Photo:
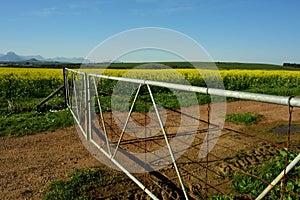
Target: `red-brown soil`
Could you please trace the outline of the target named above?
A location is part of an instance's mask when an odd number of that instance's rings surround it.
[[[219,190],[225,193],[231,192],[229,190],[230,181],[226,178],[236,171],[249,169],[249,167],[257,165],[263,162],[278,153],[279,148],[275,145],[284,145],[287,137],[285,133],[273,133],[272,129],[281,125],[287,125],[288,121],[288,107],[270,104],[246,101],[235,101],[227,104],[227,113],[243,113],[248,112],[261,114],[264,117],[256,124],[247,126],[230,123],[226,123],[221,136],[216,146],[209,155],[208,160],[198,158],[199,146],[204,138],[204,134],[199,134],[194,141],[189,150],[184,153],[182,157],[178,159],[178,166],[183,177],[183,181],[190,196],[196,199],[200,193],[207,190],[211,193],[215,193]],[[41,199],[44,194],[47,187],[51,181],[59,179],[65,179],[67,174],[78,168],[82,169],[97,166],[109,171],[114,171],[104,166],[98,161],[86,150],[78,136],[75,127],[70,127],[66,129],[20,137],[5,136],[0,138],[0,199]],[[180,197],[180,191],[172,190],[175,187],[179,188],[179,184],[173,166],[171,164],[155,173],[143,175],[137,175],[141,180],[145,179],[145,183],[149,185],[149,188],[154,190],[156,194],[160,191],[159,196],[164,199],[172,198],[177,199]],[[114,188],[114,190],[125,190],[128,192],[114,191],[115,194],[119,194],[118,198],[123,195],[124,198],[135,198],[137,199],[146,197],[128,178],[121,173],[117,172],[121,177],[122,183],[118,182],[113,183],[105,188],[99,189],[99,196],[103,198],[112,198],[113,194],[109,188]],[[299,131],[297,127],[291,136],[292,148],[299,146]],[[300,108],[294,108],[293,119],[293,125],[300,125]],[[215,189],[207,189],[203,183],[206,178],[208,184],[215,187]],[[132,150],[131,143],[121,145],[122,148]],[[199,109],[205,114],[207,106],[205,105]],[[154,144],[149,143],[149,149],[156,148]],[[168,112],[168,117],[173,114],[176,118],[176,113]],[[129,190],[138,191],[132,194],[128,194]],[[168,177],[169,183],[162,179]],[[151,182],[155,182],[159,185],[151,185]],[[114,187],[118,184],[124,185],[121,187]],[[206,172],[205,166],[210,167]],[[206,113],[203,120],[207,120]],[[263,141],[265,140],[270,141],[271,143]],[[160,143],[157,139],[156,144]]]

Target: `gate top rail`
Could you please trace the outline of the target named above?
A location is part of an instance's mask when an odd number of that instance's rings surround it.
[[[281,96],[255,93],[236,91],[221,89],[213,88],[209,88],[196,86],[188,85],[173,83],[158,81],[156,81],[141,79],[123,77],[109,76],[100,74],[96,74],[90,73],[92,74],[86,74],[90,77],[104,78],[107,79],[127,82],[141,84],[156,86],[185,91],[201,93],[206,94],[227,97],[236,98],[246,100],[250,100],[268,103],[270,103],[289,106],[300,107],[300,98],[292,96]],[[74,70],[66,68],[64,69],[77,73],[81,74],[86,72],[81,72]]]

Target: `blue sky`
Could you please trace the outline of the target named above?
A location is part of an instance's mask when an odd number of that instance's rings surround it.
[[[24,1],[20,0],[1,1],[1,10],[0,53],[5,53],[9,51],[14,51],[18,54],[25,55],[41,55],[45,57],[54,57],[58,56],[71,57],[84,57],[98,44],[110,36],[129,29],[145,27],[159,27],[173,29],[188,35],[204,47],[214,61],[227,61],[272,63],[281,64],[285,62],[300,62],[300,1],[296,0],[188,0],[126,0],[122,1],[112,0],[76,0],[72,1],[60,0],[43,1],[29,0]]]

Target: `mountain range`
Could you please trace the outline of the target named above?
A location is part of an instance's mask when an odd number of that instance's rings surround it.
[[[10,51],[9,53],[3,54],[0,53],[0,62],[21,62],[25,61],[38,62],[38,61],[43,62],[55,62],[72,63],[76,63],[89,62],[89,60],[83,58],[77,57],[69,58],[63,57],[45,58],[42,56],[38,55],[28,56],[24,56],[18,55],[14,52]]]

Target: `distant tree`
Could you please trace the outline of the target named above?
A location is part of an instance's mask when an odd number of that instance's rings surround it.
[[[283,63],[283,66],[286,67],[291,67],[300,68],[300,64],[294,63]]]

